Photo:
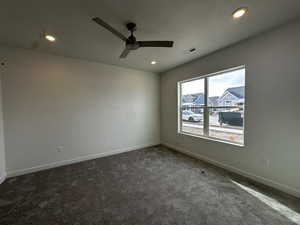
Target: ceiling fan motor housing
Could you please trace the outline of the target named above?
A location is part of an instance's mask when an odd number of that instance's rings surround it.
[[[126,41],[126,46],[129,47],[130,50],[135,50],[139,48],[139,44],[136,40],[136,38],[132,35],[130,35]]]
[[[126,43],[126,47],[130,49],[131,50],[135,50],[139,48],[140,47],[138,42],[134,42],[136,43]]]

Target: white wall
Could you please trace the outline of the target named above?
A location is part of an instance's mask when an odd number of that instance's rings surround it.
[[[6,172],[5,157],[5,149],[4,140],[3,125],[3,121],[2,104],[2,92],[1,88],[2,76],[2,69],[0,65],[0,182],[1,184],[4,180],[6,176]]]
[[[300,118],[300,33],[300,21],[277,29],[252,39],[240,43],[162,74],[161,79],[161,142],[181,150],[187,151],[192,155],[209,160],[230,169],[234,170],[300,197]],[[245,148],[177,134],[177,82],[186,79],[241,65],[246,65],[246,97]]]
[[[4,127],[6,146],[7,171],[9,176],[20,174],[38,169],[61,165],[66,160],[86,159],[127,150],[139,148],[160,143],[159,110],[159,75],[151,73],[121,68],[114,66],[39,53],[28,50],[1,48],[0,57],[6,59],[7,65],[3,73],[3,95]],[[56,151],[59,146],[65,147],[61,152]]]

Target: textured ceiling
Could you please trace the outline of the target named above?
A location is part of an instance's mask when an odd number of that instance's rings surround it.
[[[300,1],[296,0],[150,0],[52,0],[48,1],[38,0],[7,0],[1,2],[0,15],[1,24],[0,35],[0,45],[20,47],[66,56],[101,62],[132,68],[156,72],[161,72],[234,43],[279,25],[295,19],[300,13]],[[138,29],[136,33],[138,40],[172,40],[176,43],[173,48],[146,48],[131,52],[128,58],[120,60],[119,56],[124,47],[124,43],[107,31],[90,20],[93,16],[98,16],[127,35],[127,31],[124,24],[129,21],[137,23]],[[249,7],[248,15],[238,20],[233,20],[231,16],[232,10],[242,6]],[[56,35],[57,39],[56,43],[51,43],[41,38],[45,32]],[[158,60],[158,65],[150,65],[150,60]],[[194,47],[198,50],[190,54],[187,50]]]

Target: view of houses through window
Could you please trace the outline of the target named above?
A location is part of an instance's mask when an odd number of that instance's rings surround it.
[[[245,68],[242,67],[237,68],[191,80],[179,82],[180,106],[179,116],[180,116],[179,132],[200,136],[204,136],[240,144],[244,144],[244,115],[245,93]]]

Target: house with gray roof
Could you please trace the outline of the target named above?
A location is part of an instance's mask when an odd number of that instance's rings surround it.
[[[202,93],[196,93],[198,94],[194,94],[186,95],[182,96],[182,101],[183,105],[199,106],[203,106],[204,104],[204,94]],[[208,102],[209,106],[218,106],[218,102],[219,96],[214,96],[212,97],[208,97]]]
[[[218,103],[219,99],[219,96],[211,96],[213,97],[208,97],[208,106],[215,107],[219,106],[219,101]]]
[[[242,105],[244,104],[245,96],[244,91],[245,93],[245,87],[243,86],[239,87],[229,88],[223,93],[223,95],[219,97],[218,101],[218,105],[221,106],[233,106]]]
[[[202,93],[197,93],[195,94],[186,95],[182,96],[182,105],[186,110],[190,110],[196,113],[200,113],[204,110],[198,107],[204,106],[204,94]],[[208,97],[208,105],[211,106],[218,106],[218,102],[219,96],[214,96],[212,97]]]
[[[208,97],[208,106],[216,107],[221,106],[240,106],[244,104],[244,94],[245,88],[246,87],[243,86],[239,87],[229,88],[221,95],[223,96],[214,96]],[[203,110],[198,107],[204,106],[204,93],[197,93],[195,94],[191,94],[182,96],[182,107],[186,110],[190,110],[194,112],[199,113],[203,111]]]
[[[191,94],[182,96],[182,107],[186,110],[192,111],[196,113],[201,113],[203,110],[198,107],[205,105],[204,104],[204,93],[194,93],[196,94]]]

